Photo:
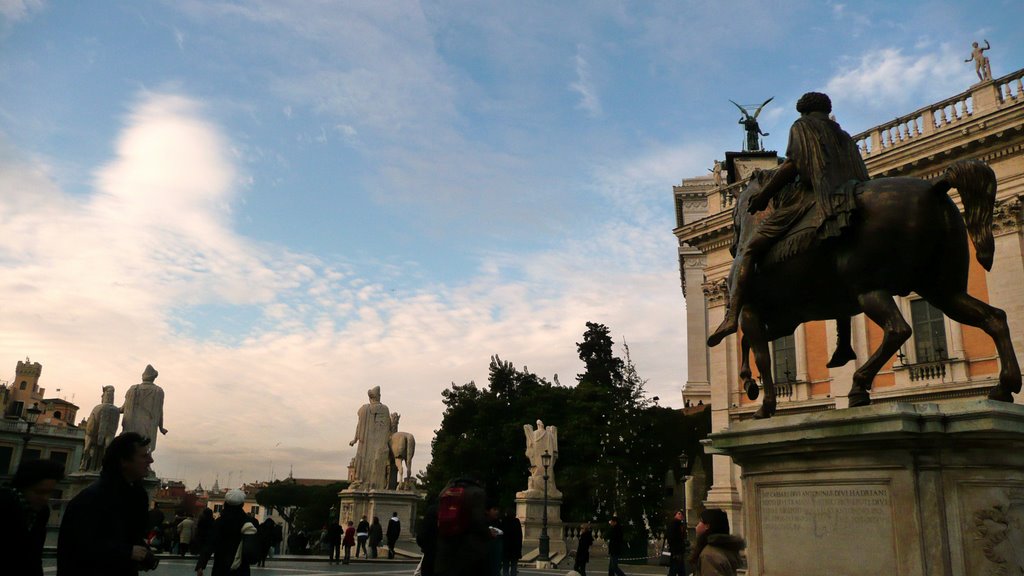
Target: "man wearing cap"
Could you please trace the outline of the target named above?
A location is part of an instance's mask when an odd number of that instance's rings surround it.
[[[254,520],[244,512],[245,493],[237,488],[225,493],[225,504],[220,515],[214,523],[211,537],[200,554],[195,570],[197,576],[203,576],[208,561],[213,555],[214,563],[212,572],[213,576],[248,576],[250,572],[249,564],[243,556],[242,540],[244,536],[255,536],[258,531]]]
[[[57,576],[137,576],[139,570],[149,570],[156,567],[155,557],[144,542],[147,523],[148,496],[141,482],[149,473],[153,460],[149,450],[150,440],[136,433],[126,432],[115,438],[106,449],[100,479],[84,489],[68,503],[60,528],[57,555]]]

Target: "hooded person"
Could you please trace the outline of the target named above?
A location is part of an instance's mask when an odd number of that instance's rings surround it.
[[[49,516],[49,501],[58,481],[64,478],[63,467],[53,460],[27,460],[21,462],[9,486],[0,486],[0,519],[0,557],[4,560],[5,573],[33,576],[43,576],[42,557]]]
[[[225,496],[225,503],[220,515],[214,522],[210,537],[201,553],[195,569],[197,576],[202,576],[211,555],[214,560],[211,576],[250,576],[250,566],[242,557],[242,545],[243,535],[257,535],[257,527],[254,522],[244,511],[245,493],[241,490],[235,489],[227,492]]]
[[[735,576],[743,564],[740,552],[745,549],[746,544],[742,537],[731,535],[728,517],[722,509],[706,509],[702,513],[696,527],[697,541],[690,559],[694,576]]]

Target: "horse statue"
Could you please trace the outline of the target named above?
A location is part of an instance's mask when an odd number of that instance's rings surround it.
[[[750,378],[749,353],[751,349],[764,386],[764,400],[754,418],[766,418],[775,414],[777,402],[769,349],[770,341],[793,333],[799,324],[815,320],[846,319],[861,312],[882,328],[884,336],[880,345],[855,372],[849,395],[850,407],[870,405],[870,388],[877,373],[911,336],[912,331],[892,297],[915,292],[957,322],[982,329],[994,341],[1001,361],[998,383],[989,393],[988,398],[1012,403],[1012,394],[1021,392],[1022,378],[1004,312],[967,294],[969,257],[968,235],[975,246],[977,262],[990,271],[994,254],[992,223],[996,192],[996,177],[989,165],[973,160],[951,164],[941,177],[931,181],[906,177],[880,178],[863,182],[856,193],[856,216],[841,237],[814,244],[799,253],[782,255],[769,250],[758,265],[748,298],[739,314],[743,363],[740,373],[749,396],[756,397],[756,383]],[[733,215],[737,238],[736,249],[741,251],[764,215],[747,213],[748,202],[769,180],[772,171],[756,171],[738,196]],[[967,222],[946,192],[956,187],[963,202]],[[799,224],[789,233],[800,233]]]
[[[400,485],[411,480],[411,462],[415,452],[415,440],[412,434],[398,431],[398,426],[400,418],[400,414],[394,411],[391,415],[391,435],[389,443],[392,459],[395,465],[394,472],[393,481],[396,485]]]

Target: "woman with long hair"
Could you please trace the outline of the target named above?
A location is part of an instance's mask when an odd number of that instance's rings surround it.
[[[747,546],[742,537],[731,535],[728,518],[722,509],[705,509],[700,516],[700,522],[696,525],[697,542],[690,559],[694,576],[736,576],[738,570],[743,564],[740,552]]]

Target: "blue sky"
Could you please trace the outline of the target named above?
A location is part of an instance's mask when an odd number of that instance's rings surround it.
[[[702,175],[724,151],[740,149],[743,133],[729,99],[751,104],[775,96],[760,118],[768,148],[783,149],[796,98],[808,89],[828,91],[840,121],[852,134],[966,89],[976,80],[967,59],[972,41],[988,38],[993,71],[997,77],[1024,66],[1023,5],[1005,0],[976,5],[952,2],[289,2],[283,1],[63,2],[0,0],[0,260],[5,272],[0,280],[0,366],[28,356],[44,364],[43,385],[71,396],[88,413],[105,383],[116,385],[118,402],[148,362],[156,366],[168,397],[168,434],[156,453],[156,470],[167,477],[263,479],[294,464],[296,476],[341,477],[352,452],[347,443],[367,387],[382,385],[384,400],[421,442],[414,469],[425,465],[442,409],[439,392],[452,382],[484,381],[491,353],[567,384],[581,368],[574,349],[587,320],[607,323],[618,342],[626,341],[651,393],[676,406],[685,374],[684,310],[676,266],[671,187],[682,178]]]

